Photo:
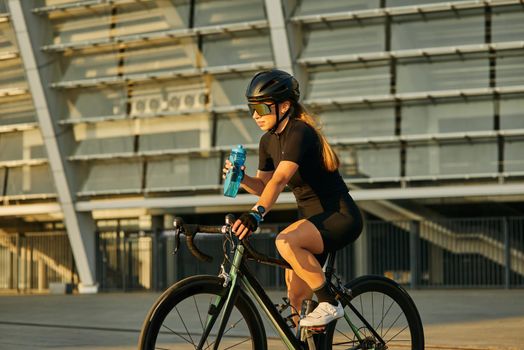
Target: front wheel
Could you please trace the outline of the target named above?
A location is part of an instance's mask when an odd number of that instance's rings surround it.
[[[399,349],[424,350],[424,335],[422,323],[419,314],[413,301],[406,291],[401,286],[386,278],[378,276],[363,276],[347,284],[346,287],[351,291],[351,295],[345,295],[343,302],[345,306],[345,316],[337,321],[335,325],[328,327],[325,339],[325,349],[372,349],[383,350]]]
[[[151,309],[144,322],[139,341],[139,349],[143,350],[164,349],[197,349],[199,344],[202,344],[202,349],[214,349],[217,331],[219,328],[222,310],[218,310],[215,306],[221,298],[226,298],[229,289],[222,286],[223,280],[214,276],[194,276],[180,281],[163,293]],[[267,350],[267,342],[262,321],[254,305],[244,292],[240,291],[217,349],[244,349]],[[201,339],[208,319],[210,315],[218,312],[219,316],[206,339]]]

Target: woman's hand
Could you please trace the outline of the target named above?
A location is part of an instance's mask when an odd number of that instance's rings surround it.
[[[222,178],[225,179],[226,177],[226,175],[230,168],[234,166],[233,165],[229,160],[230,159],[226,159],[222,172],[223,172]],[[240,170],[245,173],[245,171],[246,167],[243,165]]]
[[[256,215],[261,215],[256,212],[248,212],[243,214],[237,219],[233,225],[232,229],[236,236],[241,240],[248,237],[251,233],[257,230],[259,224],[259,220],[258,220]]]

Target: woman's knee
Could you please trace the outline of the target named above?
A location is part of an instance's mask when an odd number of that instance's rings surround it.
[[[296,244],[296,243],[292,236],[288,234],[284,233],[280,233],[276,238],[275,240],[275,244],[277,249],[282,256],[288,256],[293,250]]]

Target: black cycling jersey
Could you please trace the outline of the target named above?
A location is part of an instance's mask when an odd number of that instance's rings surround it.
[[[259,171],[274,171],[281,161],[291,161],[299,165],[298,169],[288,183],[296,197],[300,217],[308,220],[314,224],[321,234],[324,245],[324,252],[316,256],[320,263],[324,263],[327,252],[335,251],[356,240],[362,230],[362,218],[360,212],[349,194],[348,189],[338,170],[331,172],[325,169],[322,162],[321,143],[318,135],[314,129],[303,121],[291,118],[283,131],[279,134],[266,133],[261,138],[259,150]]]
[[[308,202],[330,197],[342,193],[347,193],[348,189],[346,185],[338,171],[330,172],[323,167],[320,138],[314,129],[303,121],[296,119],[290,119],[283,131],[279,134],[266,133],[261,137],[259,148],[259,171],[274,171],[281,161],[291,161],[298,164],[299,168],[288,183],[296,198],[299,205]]]

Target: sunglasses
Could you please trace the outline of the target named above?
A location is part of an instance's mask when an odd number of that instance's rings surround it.
[[[256,103],[258,104],[248,104],[249,110],[251,115],[256,111],[259,116],[261,116],[268,115],[272,113],[271,108],[272,104]]]

